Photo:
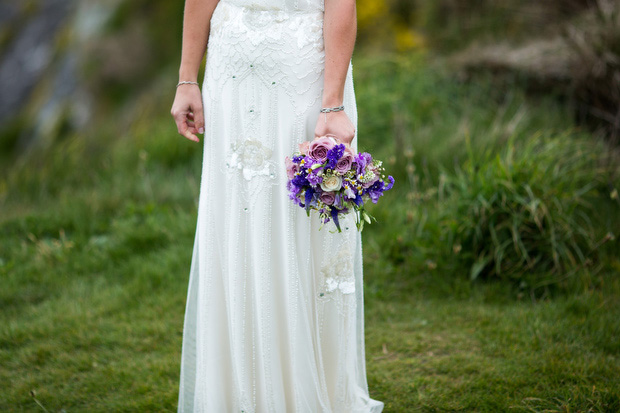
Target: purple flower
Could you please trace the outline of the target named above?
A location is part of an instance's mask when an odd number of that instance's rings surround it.
[[[319,176],[314,173],[309,173],[307,177],[307,181],[311,184],[309,185],[315,186],[319,185],[323,180],[323,176]]]
[[[296,204],[300,206],[303,206],[301,201],[299,198],[299,193],[301,192],[301,188],[297,187],[290,181],[288,181],[287,184],[287,188],[289,192],[288,197],[289,195],[289,199],[291,199]]]
[[[327,156],[327,168],[334,169],[335,169],[338,162],[342,156],[344,152],[344,148],[345,150],[344,144],[338,144],[328,151]]]
[[[293,184],[295,183],[293,183],[291,180],[289,180],[286,185],[287,185],[287,190],[292,193],[297,194],[302,189]]]
[[[305,162],[304,163],[303,168],[310,170],[313,165],[318,163],[320,162],[318,162],[309,156],[305,158]]]
[[[333,208],[332,208],[331,212],[331,216],[334,221],[334,223],[336,226],[339,232],[341,232],[338,216],[339,211],[337,209]]]
[[[343,206],[343,202],[342,195],[338,192],[335,197],[334,206],[339,209],[342,209],[344,205]]]
[[[377,203],[379,198],[384,194],[382,193],[390,189],[391,189],[394,183],[394,179],[391,175],[388,178],[388,182],[387,186],[383,180],[377,180],[373,185],[368,188],[366,193],[368,194],[370,198],[373,203]]]
[[[308,213],[309,213],[311,203],[313,199],[314,192],[312,188],[310,186],[308,189],[307,187],[304,196],[304,201],[303,205]]]
[[[307,179],[306,180],[307,173],[308,172],[303,169],[301,171],[300,169],[300,174],[294,177],[291,181],[292,184],[300,188],[309,185],[309,183]]]
[[[365,152],[361,152],[363,153],[358,153],[357,158],[356,156],[355,162],[357,165],[357,173],[358,175],[363,174],[367,166],[368,165],[372,164],[372,157],[369,153]]]
[[[355,199],[352,201],[356,204],[355,205],[359,207],[363,205],[364,204],[363,199],[361,195],[357,195]]]
[[[383,194],[383,192],[379,190],[369,190],[367,193],[369,196],[372,202],[376,204],[378,202],[379,196],[380,198]]]

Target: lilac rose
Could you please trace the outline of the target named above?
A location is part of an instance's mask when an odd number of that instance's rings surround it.
[[[355,159],[355,156],[352,149],[347,145],[345,148],[344,152],[336,164],[335,169],[339,173],[343,174],[350,170]]]
[[[285,163],[287,175],[289,179],[293,179],[295,177],[295,173],[299,171],[299,165],[293,162],[289,157],[285,157]]]
[[[308,148],[308,155],[313,158],[319,162],[324,163],[327,159],[327,155],[328,151],[334,147],[336,143],[335,139],[328,137],[319,137],[311,142]]]
[[[334,203],[335,199],[335,193],[333,192],[323,192],[320,196],[320,200],[324,203],[328,205],[332,205]]]

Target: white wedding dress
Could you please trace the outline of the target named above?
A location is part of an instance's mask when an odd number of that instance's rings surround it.
[[[324,55],[322,31],[323,0],[220,0],[212,16],[203,93],[206,121],[198,216],[191,268],[184,326],[178,412],[382,412],[383,403],[369,398],[365,365],[361,238],[351,217],[341,220],[343,232],[334,234],[332,221],[321,229],[316,212],[307,217],[305,211],[288,199],[284,158],[296,151],[300,142],[313,139],[320,108],[323,83]],[[344,97],[345,110],[355,125],[357,114],[350,67]]]

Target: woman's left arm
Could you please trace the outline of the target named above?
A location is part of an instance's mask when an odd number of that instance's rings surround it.
[[[322,103],[322,108],[330,108],[342,106],[344,97],[344,86],[355,43],[357,31],[356,10],[355,0],[325,0],[324,23],[323,31],[325,54],[324,86],[323,90]],[[355,128],[351,121],[344,111],[321,113],[318,118],[315,130],[315,136],[334,135],[339,142],[350,144],[355,135]]]

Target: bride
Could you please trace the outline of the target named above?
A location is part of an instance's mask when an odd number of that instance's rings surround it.
[[[171,111],[181,135],[199,143],[198,134],[204,134],[203,160],[197,223],[190,272],[184,326],[178,412],[382,412],[383,403],[369,398],[365,364],[361,238],[350,215],[341,220],[342,233],[330,232],[328,225],[321,229],[317,214],[309,216],[287,198],[284,158],[297,150],[300,143],[328,134],[355,149],[357,115],[350,62],[356,37],[356,0],[186,0],[184,19],[182,53],[176,96]],[[208,46],[202,92],[197,81],[199,67]]]

